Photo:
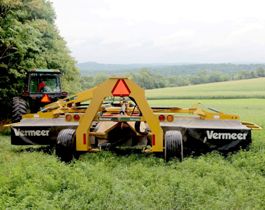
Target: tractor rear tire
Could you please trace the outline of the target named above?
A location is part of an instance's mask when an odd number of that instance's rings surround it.
[[[29,113],[29,106],[27,102],[23,99],[19,97],[13,97],[12,102],[12,122],[18,122],[22,119],[22,115]]]
[[[175,157],[181,161],[183,160],[183,142],[182,135],[180,131],[173,130],[171,131],[167,131],[165,134],[165,149],[164,154],[165,160],[166,162]]]
[[[64,129],[60,131],[57,137],[56,148],[55,150],[57,155],[61,161],[68,163],[72,161],[75,156],[76,158],[76,148],[75,141],[76,143],[75,136],[75,130],[73,129]]]

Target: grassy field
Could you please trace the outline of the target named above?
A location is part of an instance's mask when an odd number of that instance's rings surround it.
[[[28,149],[12,146],[8,135],[0,135],[0,209],[138,209],[265,209],[265,131],[253,131],[253,143],[248,151],[241,151],[230,155],[226,158],[216,153],[209,154],[198,157],[187,157],[181,163],[176,160],[164,163],[163,159],[148,155],[137,155],[119,156],[106,152],[95,154],[85,154],[76,162],[69,164],[65,164],[59,161],[54,154],[50,154],[38,148]],[[251,99],[185,100],[150,100],[151,105],[165,105],[187,107],[198,102],[204,103],[206,107],[213,107],[225,112],[236,113],[241,115],[242,120],[252,121],[265,127],[265,99]]]
[[[183,162],[173,161],[165,164],[162,159],[147,155],[139,155],[119,156],[110,153],[86,154],[74,163],[67,165],[57,160],[55,155],[41,152],[37,149],[28,150],[10,145],[9,136],[0,136],[0,209],[23,209],[28,208],[41,209],[173,209],[262,209],[265,205],[265,131],[255,131],[253,137],[253,143],[249,151],[241,151],[226,158],[214,153],[195,158],[187,157]],[[244,119],[254,121],[265,126],[265,99],[238,100],[204,100],[203,102],[219,108],[225,111],[240,113]],[[197,100],[191,100],[180,102],[182,106],[193,103]],[[161,105],[168,104],[164,101],[151,101],[152,104]],[[172,105],[179,105],[180,101],[167,101]]]
[[[222,98],[265,98],[265,78],[259,78],[255,79],[243,80],[235,81],[231,81],[215,83],[197,85],[180,87],[164,88],[160,89],[148,90],[147,89],[146,94],[149,99],[182,99],[207,98],[211,99]]]

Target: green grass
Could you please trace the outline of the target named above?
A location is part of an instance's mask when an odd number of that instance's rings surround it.
[[[265,78],[256,78],[258,79],[241,80],[237,81],[233,81],[214,83],[197,85],[180,87],[164,88],[160,89],[146,90],[146,96],[150,99],[190,99],[199,98],[197,99],[204,98],[212,99],[221,98],[265,98]]]
[[[153,157],[153,155],[137,155],[119,156],[106,152],[95,154],[85,154],[77,161],[68,165],[58,161],[54,154],[50,155],[33,149],[31,152],[21,149],[24,147],[11,146],[9,136],[0,136],[0,209],[138,209],[265,209],[265,131],[253,131],[253,143],[249,151],[241,151],[226,158],[216,153],[209,154],[195,158],[187,157],[183,162],[173,161],[165,164],[162,158]],[[265,127],[265,99],[249,99],[223,100],[202,100],[201,102],[210,106],[218,108],[223,111],[240,114],[244,120],[249,120],[260,124]],[[154,105],[173,105],[186,107],[198,101],[196,100],[184,100],[156,101],[149,102]]]

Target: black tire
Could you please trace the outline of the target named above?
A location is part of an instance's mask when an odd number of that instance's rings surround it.
[[[23,99],[19,97],[14,97],[12,100],[12,122],[18,122],[22,119],[22,115],[29,113],[29,106],[27,102]]]
[[[181,161],[183,160],[183,141],[181,132],[179,131],[171,130],[173,131],[167,131],[165,134],[165,148],[164,153],[165,161],[169,161],[171,159],[175,157]]]
[[[57,137],[56,148],[56,154],[59,158],[60,160],[65,162],[68,163],[72,161],[74,157],[77,158],[76,154],[75,135],[75,130],[73,129],[64,129],[60,131]]]

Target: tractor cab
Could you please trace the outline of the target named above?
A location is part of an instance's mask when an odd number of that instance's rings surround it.
[[[13,122],[19,121],[21,119],[22,115],[31,112],[37,112],[43,107],[49,103],[57,101],[59,99],[67,97],[67,92],[63,92],[61,88],[61,74],[60,70],[54,69],[34,69],[29,71],[28,72],[24,84],[24,90],[20,96],[14,97],[12,102],[13,108],[12,116]]]
[[[54,94],[61,93],[60,74],[56,73],[50,74],[47,75],[47,74],[36,73],[30,72],[28,76],[28,92],[31,94],[47,93]]]
[[[35,69],[28,72],[25,84],[25,88],[23,93],[22,96],[24,98],[28,101],[30,108],[31,111],[39,111],[39,109],[47,104],[55,101],[61,98],[67,97],[67,93],[62,91],[61,86],[61,73],[59,70],[55,69]]]

